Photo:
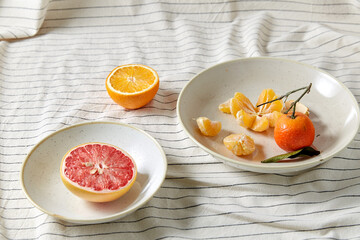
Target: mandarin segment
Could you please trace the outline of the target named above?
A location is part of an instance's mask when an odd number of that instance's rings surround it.
[[[263,105],[259,107],[255,107],[246,96],[242,93],[236,92],[233,98],[229,100],[230,110],[231,114],[235,117],[239,125],[257,132],[261,132],[266,130],[270,127],[274,127],[277,120],[283,107],[282,101],[275,101],[271,103]],[[277,99],[278,97],[272,89],[264,89],[261,93],[257,101],[257,105],[273,100]]]
[[[237,112],[241,110],[242,106],[241,102],[235,98],[231,98],[229,104],[230,113],[234,116],[236,116]]]
[[[282,110],[283,106],[283,102],[281,101],[274,101],[274,102],[267,104],[265,104],[257,108],[257,112],[261,114],[272,113],[270,112],[279,111],[279,112]],[[271,101],[278,98],[278,97],[273,90],[274,89],[264,89],[261,93],[259,97],[256,105]]]
[[[257,115],[253,124],[250,129],[256,132],[262,132],[268,129],[270,125],[269,126],[269,121],[267,117],[263,116],[262,117],[258,116]]]
[[[205,117],[198,117],[196,120],[198,127],[201,133],[206,136],[215,136],[220,132],[221,128],[221,122],[217,121],[212,121],[209,119]]]
[[[223,142],[227,149],[233,152],[233,154],[238,155],[236,156],[248,155],[254,152],[255,150],[255,144],[253,139],[249,136],[245,134],[241,133],[239,134],[232,134],[228,136],[223,139]]]
[[[278,119],[281,115],[282,115],[284,114],[278,111],[275,111],[270,113],[264,114],[269,121],[269,126],[273,128],[274,126],[275,128],[275,125]]]
[[[255,114],[256,113],[255,108],[251,102],[243,93],[237,92],[233,95],[235,96],[230,100],[230,110],[232,114],[232,115],[236,117],[237,112],[241,110],[241,109],[247,112],[247,113],[251,113]]]
[[[239,125],[246,128],[251,128],[253,125],[256,118],[256,115],[254,114],[250,114],[246,112],[242,109],[238,111],[236,115],[236,119]]]
[[[231,113],[230,108],[230,103],[231,99],[228,99],[226,102],[222,103],[218,106],[219,110],[225,113],[229,114]]]

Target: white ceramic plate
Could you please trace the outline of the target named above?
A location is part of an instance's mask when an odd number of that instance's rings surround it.
[[[22,187],[27,197],[37,208],[50,215],[69,222],[85,224],[107,222],[126,216],[145,204],[156,192],[160,187],[165,178],[167,167],[167,162],[166,157],[160,145],[150,135],[139,129],[129,125],[117,123],[105,122],[91,122],[72,126],[60,130],[50,135],[44,139],[33,148],[27,156],[23,164],[21,174],[21,179]],[[77,197],[67,190],[63,184],[60,177],[60,165],[62,158],[68,150],[75,146],[88,142],[99,142],[108,143],[120,147],[130,154],[136,162],[138,173],[136,181],[130,191],[117,200],[106,203],[95,203],[87,202]]]
[[[348,145],[354,137],[359,127],[359,107],[353,95],[343,84],[327,73],[311,66],[293,61],[275,58],[245,58],[218,64],[198,74],[186,85],[179,96],[177,107],[177,114],[184,129],[193,141],[216,158],[235,167],[256,172],[271,173],[277,173],[294,172],[310,168],[328,160]],[[273,128],[261,134],[246,130],[238,125],[232,115],[223,113],[218,110],[218,105],[233,97],[235,92],[242,92],[255,104],[262,90],[266,88],[272,88],[279,95],[298,88],[307,86],[311,82],[312,84],[311,92],[303,97],[301,102],[310,108],[310,117],[314,124],[316,131],[314,146],[320,150],[321,154],[303,161],[265,164],[260,161],[276,155],[284,153],[276,144],[273,138]],[[224,147],[222,141],[228,134],[243,132],[249,135],[254,139],[257,149],[252,155],[245,157],[237,157]],[[200,134],[194,119],[201,116],[207,117],[213,120],[222,121],[222,129],[219,135],[215,137],[206,137]],[[288,99],[296,99],[302,92],[292,95]]]

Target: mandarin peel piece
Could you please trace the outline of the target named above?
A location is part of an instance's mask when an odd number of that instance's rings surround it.
[[[293,112],[291,118],[293,118],[293,120],[296,116],[295,117],[296,109],[296,105],[301,99],[304,95],[309,93],[312,85],[312,83],[310,83],[306,89],[299,98],[292,103],[289,109],[284,112],[286,115],[292,108],[293,110]]]
[[[297,102],[295,108],[296,106],[296,111],[299,112],[300,112],[308,116],[310,115],[310,112],[308,107],[307,107],[303,104],[299,102]],[[283,113],[291,108],[293,104],[294,100],[290,100],[286,101],[283,109],[282,112]]]

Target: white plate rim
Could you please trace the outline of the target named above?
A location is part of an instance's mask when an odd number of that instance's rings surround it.
[[[321,163],[326,161],[334,156],[339,152],[345,148],[354,138],[359,130],[360,126],[360,120],[358,119],[357,129],[354,131],[350,141],[341,145],[339,151],[331,155],[319,158],[309,159],[304,161],[294,162],[292,164],[284,163],[269,163],[261,165],[259,164],[254,164],[250,162],[240,162],[222,155],[218,153],[213,151],[202,144],[195,139],[185,126],[180,115],[181,101],[183,95],[197,77],[207,71],[214,68],[231,63],[252,60],[263,60],[282,61],[300,65],[309,68],[327,75],[338,83],[348,94],[352,100],[354,105],[359,106],[354,96],[351,92],[343,83],[327,72],[311,65],[293,60],[284,58],[274,57],[247,57],[245,58],[240,58],[222,62],[211,66],[203,70],[190,79],[189,81],[183,88],[179,95],[177,103],[177,114],[180,124],[191,140],[195,142],[201,148],[215,157],[222,160],[224,163],[228,162],[234,164],[238,166],[242,166],[249,170],[250,169],[257,169],[258,172],[267,173],[260,169],[265,169],[273,171],[280,170],[293,169],[297,169],[301,167],[301,169],[306,169],[310,167],[315,166]],[[360,116],[360,111],[358,106],[356,112],[357,116]],[[320,156],[322,155],[320,152]]]
[[[62,128],[48,135],[41,140],[33,147],[31,149],[25,158],[21,168],[20,175],[21,188],[25,194],[27,199],[37,208],[43,212],[58,219],[71,223],[88,224],[100,223],[113,221],[122,218],[135,211],[147,203],[158,191],[162,185],[165,180],[167,171],[167,160],[166,155],[163,149],[159,143],[149,134],[143,130],[133,126],[125,123],[106,121],[90,121],[92,122],[87,122],[75,124],[67,127]],[[138,203],[133,206],[125,211],[122,211],[116,214],[113,214],[103,218],[87,220],[81,219],[69,218],[62,216],[60,216],[45,209],[36,203],[31,197],[27,191],[25,186],[24,179],[24,173],[26,165],[32,153],[44,142],[51,137],[63,131],[64,131],[81,126],[87,125],[91,125],[93,124],[107,124],[120,125],[124,127],[128,127],[140,132],[146,136],[153,141],[153,142],[158,148],[162,156],[162,161],[164,165],[164,170],[161,176],[162,180],[152,194],[148,196],[148,198],[138,201]]]

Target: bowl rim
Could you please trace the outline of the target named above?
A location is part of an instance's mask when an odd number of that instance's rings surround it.
[[[34,206],[43,212],[58,219],[68,222],[72,223],[85,224],[91,224],[107,222],[115,220],[124,217],[129,214],[135,211],[144,205],[153,198],[153,197],[158,191],[165,180],[167,171],[167,160],[166,155],[163,149],[159,143],[148,133],[141,129],[125,123],[114,122],[108,121],[89,121],[68,126],[55,131],[49,134],[43,138],[34,146],[31,149],[26,156],[24,161],[22,164],[20,172],[20,177],[21,187],[27,198]],[[162,179],[158,187],[148,198],[139,200],[130,208],[125,211],[122,211],[105,217],[94,219],[82,219],[70,218],[62,216],[47,210],[41,206],[36,202],[32,199],[26,188],[24,178],[24,174],[26,166],[31,156],[37,149],[41,144],[53,136],[61,132],[74,128],[86,125],[93,125],[95,124],[104,124],[119,125],[125,127],[131,128],[143,134],[151,140],[155,145],[158,149],[161,155],[164,168],[161,178]]]
[[[356,131],[354,130],[352,135],[348,141],[339,146],[339,150],[326,156],[323,156],[322,153],[312,159],[301,161],[289,163],[275,163],[259,164],[259,162],[254,163],[250,162],[242,161],[238,161],[222,155],[208,148],[196,140],[185,126],[185,125],[180,114],[180,109],[182,108],[181,103],[184,93],[193,83],[197,77],[201,75],[208,70],[216,68],[222,65],[225,65],[236,62],[249,61],[265,60],[270,61],[279,61],[286,62],[299,65],[304,67],[309,68],[326,75],[338,83],[345,92],[347,92],[354,104],[354,105],[358,105],[356,99],[349,89],[340,81],[336,78],[327,72],[309,64],[304,63],[289,59],[276,57],[245,57],[222,62],[218,63],[207,68],[203,70],[190,79],[189,81],[183,88],[179,95],[177,103],[177,114],[180,124],[191,140],[195,142],[198,146],[215,157],[221,160],[225,163],[228,162],[236,165],[246,170],[252,169],[274,171],[279,170],[294,169],[296,172],[298,168],[302,168],[298,170],[306,169],[324,162],[331,158],[344,149],[351,143],[359,130],[360,126],[360,118],[357,118],[357,126]],[[356,109],[356,115],[360,116],[360,111],[358,106]],[[259,172],[267,173],[263,171],[256,171]]]

